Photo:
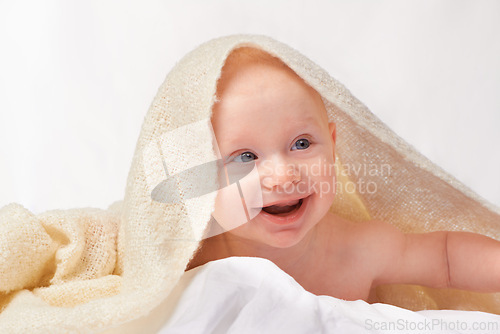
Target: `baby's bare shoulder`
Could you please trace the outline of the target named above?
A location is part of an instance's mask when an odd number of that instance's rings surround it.
[[[392,225],[379,220],[374,220],[362,222],[355,222],[333,216],[328,228],[329,240],[327,244],[327,260],[325,261],[326,275],[337,284],[341,284],[343,290],[350,291],[362,291],[367,294],[375,279],[392,264],[394,255],[399,253],[402,246],[404,247],[404,235]]]
[[[328,227],[329,233],[335,234],[342,238],[350,242],[354,240],[359,240],[365,242],[373,240],[385,240],[402,234],[396,227],[386,222],[379,220],[372,220],[361,222],[355,222],[333,214],[330,214]]]
[[[374,261],[374,257],[379,257],[385,253],[390,253],[396,248],[403,247],[405,238],[404,234],[391,224],[380,220],[373,220],[362,222],[354,222],[334,215],[331,220],[335,221],[330,226],[329,232],[331,241],[330,242],[332,253],[348,256],[354,259],[363,259],[367,261]]]

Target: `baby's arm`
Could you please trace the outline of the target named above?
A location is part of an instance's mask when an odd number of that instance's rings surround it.
[[[473,290],[483,292],[500,292],[500,242],[482,235],[466,232],[447,232],[447,251],[449,267],[449,286],[455,288]]]
[[[411,284],[417,284],[437,288],[455,288],[486,292],[500,291],[500,242],[482,235],[466,232],[451,232],[445,231],[416,234],[404,234],[391,225],[383,222],[374,222],[369,228],[372,241],[377,244],[377,261],[371,262],[378,264],[371,270],[374,274],[374,285],[394,283]]]

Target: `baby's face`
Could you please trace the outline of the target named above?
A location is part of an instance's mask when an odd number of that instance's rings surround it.
[[[291,71],[264,64],[255,63],[229,71],[219,86],[219,102],[214,105],[212,121],[216,139],[224,165],[220,180],[224,181],[226,174],[234,170],[256,167],[253,171],[239,181],[240,188],[234,186],[221,189],[217,195],[213,216],[224,229],[236,236],[275,247],[283,248],[295,245],[325,216],[335,196],[334,152],[335,138],[335,124],[328,122],[325,108],[319,95]]]

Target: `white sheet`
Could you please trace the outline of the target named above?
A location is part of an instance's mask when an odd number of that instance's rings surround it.
[[[346,301],[327,296],[317,296],[306,291],[292,278],[267,259],[234,257],[212,262],[187,272],[183,277],[169,299],[177,305],[163,314],[163,319],[168,319],[161,328],[160,333],[332,333],[500,333],[500,316],[481,312],[440,310],[414,312],[386,304],[369,304],[363,301]]]

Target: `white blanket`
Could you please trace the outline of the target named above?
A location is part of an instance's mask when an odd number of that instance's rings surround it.
[[[439,310],[414,312],[386,304],[369,304],[363,301],[346,301],[327,296],[317,296],[304,290],[296,281],[268,260],[257,258],[234,257],[212,262],[186,272],[168,300],[176,303],[176,307],[166,311],[166,320],[159,333],[335,333],[500,333],[500,316],[481,312]]]

